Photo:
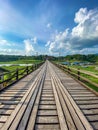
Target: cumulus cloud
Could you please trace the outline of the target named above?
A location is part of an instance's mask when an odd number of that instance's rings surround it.
[[[48,47],[51,43],[51,41],[48,41],[45,45],[45,47]]]
[[[7,40],[3,39],[0,39],[0,46],[11,46],[11,42],[10,44]]]
[[[89,47],[93,47],[98,44],[98,32],[97,28],[98,24],[98,9],[90,10],[89,11],[85,8],[82,8],[76,13],[75,20],[76,21],[78,22],[78,25],[72,29],[72,41],[71,43],[73,46],[74,42],[79,46],[76,46],[76,48],[78,47],[80,49]]]
[[[0,49],[0,54],[7,55],[24,55],[26,53],[22,50],[16,49]]]
[[[54,39],[49,44],[49,51],[52,52],[58,51],[59,52],[61,50],[65,52],[66,53],[70,53],[81,52],[87,48],[94,48],[96,45],[98,49],[98,9],[88,10],[86,9],[88,8],[80,8],[78,12],[76,12],[74,20],[77,25],[69,32],[69,29],[67,29],[63,32],[59,32],[59,33],[55,35]],[[46,45],[48,45],[47,43]]]
[[[26,55],[32,55],[35,51],[33,46],[36,42],[37,38],[32,38],[34,39],[28,39],[24,40],[25,48]]]
[[[0,54],[7,55],[25,55],[25,53],[23,43],[20,44],[18,43],[11,42],[5,39],[1,38],[0,41]],[[21,48],[21,46],[22,46],[22,47]]]
[[[37,42],[37,37],[33,37],[35,38],[31,38],[32,43],[36,44]]]
[[[21,43],[17,43],[11,42],[5,39],[0,39],[0,54],[4,54],[7,55],[5,54],[9,55],[7,54],[12,55],[32,55],[35,51],[34,47],[37,45],[37,37],[34,37],[30,39],[26,39]]]

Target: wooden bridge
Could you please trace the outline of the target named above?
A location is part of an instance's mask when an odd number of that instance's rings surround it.
[[[88,89],[77,82],[72,78],[66,74],[61,70],[48,61],[47,61],[35,71],[20,80],[16,83],[8,87],[0,92],[0,130],[98,130],[98,96],[94,93]]]

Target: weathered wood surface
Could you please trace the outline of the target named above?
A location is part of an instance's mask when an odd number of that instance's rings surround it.
[[[46,63],[37,70],[15,84],[6,89],[0,93],[0,130],[97,130],[98,128],[98,97],[92,92],[83,86],[81,85],[52,64],[50,62],[46,61]]]

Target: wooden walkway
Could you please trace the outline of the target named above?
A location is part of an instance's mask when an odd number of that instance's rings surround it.
[[[0,92],[0,130],[98,130],[98,96],[83,86],[67,75],[61,70],[49,62],[47,60],[45,64],[44,64],[38,69],[24,78],[15,84],[7,88]]]

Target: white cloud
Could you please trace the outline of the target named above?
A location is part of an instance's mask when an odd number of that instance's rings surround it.
[[[79,53],[84,51],[81,51],[87,49],[85,48],[94,48],[97,44],[98,46],[98,9],[89,10],[88,12],[87,8],[80,8],[80,9],[75,15],[74,21],[77,23],[77,27],[76,25],[69,33],[69,29],[67,29],[63,32],[60,32],[57,34],[55,36],[51,41],[51,43],[49,43],[49,51],[52,52],[62,51],[64,55],[65,54],[80,52]],[[93,49],[92,50],[93,53]]]
[[[75,15],[74,21],[77,23],[83,22],[87,19],[88,15],[88,13],[87,8],[80,8],[80,9]]]
[[[25,55],[25,52],[23,50],[15,49],[0,49],[0,54],[7,55]]]
[[[3,39],[0,39],[0,46],[11,46],[11,42],[10,44],[7,40]]]
[[[51,41],[48,41],[45,45],[45,47],[48,47],[51,43]]]
[[[19,43],[14,43],[14,42],[7,41],[6,39],[2,39],[0,38],[0,54],[3,54],[3,55],[25,55],[24,47],[22,46],[23,44],[22,42],[20,45]],[[21,47],[22,46],[22,47]]]
[[[25,49],[26,55],[32,55],[34,51],[34,46],[33,48],[34,39],[32,43],[32,39],[26,39],[25,41],[24,39]]]
[[[37,37],[35,37],[30,40],[35,44],[37,43]]]
[[[34,51],[35,49],[34,48],[37,44],[37,39],[38,38],[34,37],[30,39],[25,39],[22,43],[18,43],[10,42],[4,39],[0,39],[0,54],[4,54],[7,55],[5,54],[9,55],[7,54],[14,55],[31,55],[36,52]]]

